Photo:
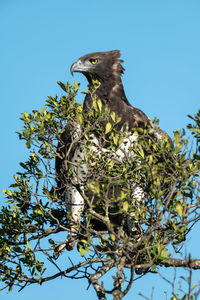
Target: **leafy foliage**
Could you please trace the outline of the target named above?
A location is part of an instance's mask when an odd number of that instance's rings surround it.
[[[3,207],[0,213],[1,228],[0,253],[0,268],[1,280],[10,291],[15,284],[22,288],[27,284],[43,282],[65,274],[74,278],[79,278],[81,273],[92,283],[100,300],[108,292],[114,295],[118,292],[119,300],[128,292],[133,281],[133,274],[144,274],[148,272],[155,272],[159,266],[170,260],[172,246],[178,254],[181,244],[185,241],[187,234],[199,219],[199,179],[200,157],[199,149],[200,129],[200,112],[191,118],[194,123],[188,126],[197,143],[196,149],[189,149],[188,139],[184,137],[183,132],[177,130],[174,134],[174,145],[166,138],[159,142],[154,141],[153,128],[135,129],[134,133],[137,139],[129,148],[128,152],[124,153],[123,146],[124,142],[129,143],[130,135],[125,126],[121,132],[117,131],[117,125],[120,121],[120,117],[103,105],[100,99],[96,99],[95,90],[98,86],[98,82],[94,83],[94,89],[90,88],[88,92],[93,94],[93,106],[89,112],[84,111],[83,106],[75,100],[79,86],[58,82],[65,95],[60,97],[48,97],[46,104],[40,111],[35,110],[31,113],[23,113],[21,119],[23,123],[23,128],[18,134],[19,138],[23,140],[30,153],[28,160],[20,163],[20,171],[14,175],[14,182],[9,189],[3,190],[7,198],[7,205]],[[76,225],[70,214],[66,212],[63,193],[56,186],[54,160],[58,155],[57,144],[68,121],[80,128],[77,137],[72,143],[76,145],[81,143],[85,153],[84,158],[79,164],[86,164],[90,171],[82,189],[82,182],[73,176],[73,168],[68,167],[65,172],[66,190],[71,185],[76,187],[84,198],[85,202],[85,208],[79,230],[79,240],[77,244],[77,250],[84,259],[83,262],[49,277],[45,276],[46,266],[45,259],[55,264],[54,254],[59,245],[64,241],[57,242],[54,235],[60,232],[68,232],[72,224]],[[113,268],[117,268],[117,273],[112,290],[108,291],[98,284],[98,279]],[[133,196],[137,184],[145,191],[144,200],[139,202]],[[99,145],[98,154],[93,138],[94,134],[99,136]],[[124,273],[125,268],[130,270],[130,276]],[[117,159],[116,154],[123,156],[123,160]],[[123,283],[126,286],[122,292]]]

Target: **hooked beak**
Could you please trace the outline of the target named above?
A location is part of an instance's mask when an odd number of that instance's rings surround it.
[[[82,61],[79,60],[74,63],[72,65],[70,69],[71,74],[73,77],[74,72],[83,72],[88,70],[88,68],[84,65]]]
[[[73,63],[70,69],[71,74],[73,77],[74,73],[75,71],[76,73],[76,66],[77,62]]]

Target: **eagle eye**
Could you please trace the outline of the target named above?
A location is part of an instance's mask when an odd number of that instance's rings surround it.
[[[96,59],[93,58],[89,60],[94,66],[98,61],[98,59],[94,58]]]

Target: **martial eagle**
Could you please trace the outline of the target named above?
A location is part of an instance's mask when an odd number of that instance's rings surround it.
[[[101,52],[97,52],[85,55],[78,59],[71,67],[71,74],[78,72],[83,73],[91,86],[96,79],[100,83],[95,92],[96,98],[101,100],[102,104],[107,106],[111,112],[115,112],[121,119],[117,128],[120,131],[125,123],[129,132],[134,129],[139,128],[143,128],[148,125],[153,128],[154,139],[159,140],[168,135],[165,132],[151,122],[151,121],[145,113],[139,109],[132,106],[129,102],[125,94],[121,79],[124,69],[121,64],[124,61],[119,59],[120,55],[120,50],[112,50],[114,51]],[[75,130],[73,126],[68,122],[58,145],[58,151],[60,154],[56,159],[56,174],[58,186],[62,187],[64,179],[63,173],[67,172],[69,161],[71,161],[73,170],[73,176],[77,176],[77,171],[76,167],[73,167],[75,164],[83,159],[83,154],[80,150],[80,145],[70,152],[70,157],[68,151],[72,141],[76,137],[78,129]],[[84,207],[84,200],[75,186],[71,186],[68,183],[65,193],[66,206],[74,221],[78,224],[80,223],[82,214]],[[65,246],[68,250],[72,250],[77,239],[77,226],[72,226],[67,239],[63,245],[59,250],[60,252]],[[87,93],[84,101],[83,108],[86,110],[91,110],[93,103],[91,93]],[[137,198],[139,202],[144,197],[144,193],[141,187],[137,185],[133,196]],[[87,167],[83,164],[82,166],[80,178],[87,176]],[[135,135],[129,137],[129,145],[135,141]],[[98,137],[93,136],[94,141],[98,148]]]

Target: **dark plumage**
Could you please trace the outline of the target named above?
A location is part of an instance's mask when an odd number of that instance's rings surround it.
[[[92,80],[97,80],[101,83],[100,87],[96,91],[97,98],[101,99],[103,104],[107,104],[110,109],[115,112],[122,117],[120,125],[122,125],[126,122],[128,125],[129,129],[143,127],[145,123],[149,122],[149,118],[140,110],[131,106],[125,94],[121,79],[124,69],[120,63],[124,61],[118,59],[120,56],[120,50],[115,50],[113,51],[103,52],[99,52],[88,54],[82,57],[76,62],[72,65],[71,69],[71,73],[80,72],[84,74],[91,85]],[[87,94],[84,101],[84,108],[89,109],[92,107],[92,102],[91,95]],[[92,64],[92,61],[98,61],[94,64]]]
[[[112,51],[91,53],[81,57],[71,66],[71,73],[80,72],[84,74],[91,85],[93,80],[97,80],[101,83],[99,87],[95,92],[97,99],[101,99],[102,103],[109,107],[110,111],[113,111],[122,118],[118,125],[118,130],[120,130],[125,122],[128,126],[127,127],[129,131],[135,128],[143,128],[148,125],[154,128],[154,134],[156,139],[158,140],[168,135],[166,133],[156,126],[152,124],[151,120],[146,115],[146,114],[139,109],[132,106],[131,105],[126,97],[121,79],[124,69],[121,64],[123,61],[119,59],[120,55],[120,50],[116,50]],[[63,175],[66,170],[65,161],[65,155],[72,141],[74,132],[72,125],[69,121],[65,130],[61,137],[61,140],[58,146],[58,151],[63,158],[64,159],[57,157],[56,162],[56,170],[58,186],[62,188]],[[92,106],[93,100],[90,93],[88,93],[85,98],[84,103],[84,110],[90,110]],[[72,208],[76,200],[77,192],[73,187],[71,190],[70,199],[75,199],[69,201]],[[77,222],[80,222],[81,214],[84,204],[79,201],[82,204],[78,204],[81,208],[79,212],[80,214],[77,218]],[[66,159],[73,160],[73,155],[76,155],[76,149],[70,152],[71,156]],[[73,235],[71,232],[71,239]]]

